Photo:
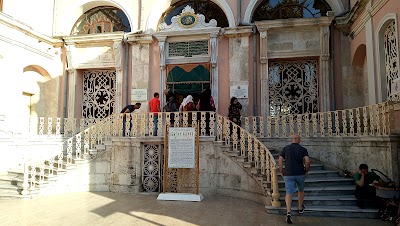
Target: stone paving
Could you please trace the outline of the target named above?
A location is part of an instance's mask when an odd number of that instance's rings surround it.
[[[267,214],[263,205],[258,203],[242,199],[223,196],[206,196],[202,202],[192,202],[160,201],[156,200],[157,194],[142,193],[137,195],[105,192],[85,192],[83,193],[70,193],[41,197],[30,200],[0,200],[0,225],[98,225],[172,225],[176,226],[183,225],[225,225],[230,226],[241,225],[286,225],[285,216]],[[391,223],[379,220],[342,218],[294,216],[294,225],[317,225],[330,226],[349,225],[353,226],[392,225]]]

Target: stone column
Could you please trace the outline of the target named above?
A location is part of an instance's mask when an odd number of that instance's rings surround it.
[[[247,26],[245,27],[239,27],[225,30],[225,34],[229,39],[229,66],[230,82],[230,86],[247,86],[249,91],[249,80],[250,76],[249,71],[249,50],[250,52],[249,43],[249,37],[252,32],[252,27]],[[249,96],[254,92],[248,92],[246,98],[239,98],[239,102],[243,105],[243,116],[248,116],[250,112],[249,111]]]
[[[153,41],[152,36],[144,34],[135,34],[128,37],[128,41],[131,45],[132,67],[131,84],[130,89],[149,89],[150,74],[149,70],[150,68],[149,64],[150,64],[149,60],[150,56],[150,45]],[[160,93],[161,94],[163,90],[161,90]],[[160,95],[160,101],[162,96]]]
[[[122,95],[123,87],[122,89],[123,79],[122,60],[123,50],[122,46],[122,42],[118,41],[119,42],[114,42],[113,47],[114,58],[115,62],[116,76],[116,89],[115,104],[114,108],[115,112],[118,112],[120,108],[121,109],[123,108],[122,103]]]
[[[159,40],[158,47],[159,45],[160,63],[160,91],[163,92],[165,88],[166,80],[166,47],[165,39],[161,39],[163,40]],[[160,100],[163,106],[165,104],[167,100],[164,100],[164,95],[160,95]]]
[[[215,107],[216,107],[218,113],[218,45],[217,34],[210,34],[210,44],[211,52],[210,50],[211,56],[211,61],[210,59],[211,66],[212,86],[213,87],[210,87],[212,92],[211,94],[214,100]]]
[[[76,85],[77,73],[76,69],[70,68],[68,70],[68,104],[67,117],[70,118],[75,118],[75,108],[76,90]]]
[[[267,31],[262,31],[264,32],[260,32],[260,63],[261,63],[260,67],[261,91],[260,90],[261,96],[260,94],[261,102],[261,116],[269,116],[269,94],[268,73],[268,63],[267,48],[268,42],[267,35]]]
[[[320,67],[320,76],[321,80],[319,82],[320,98],[319,98],[321,109],[318,110],[321,112],[325,112],[330,111],[330,98],[331,100],[330,93],[330,61],[329,63],[330,57],[329,44],[330,30],[328,26],[326,27],[321,27],[320,31],[321,39],[320,37],[321,42]]]

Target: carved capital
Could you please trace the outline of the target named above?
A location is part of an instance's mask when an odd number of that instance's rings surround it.
[[[267,57],[260,57],[260,60],[261,64],[266,64],[268,60]]]
[[[264,39],[267,38],[267,33],[265,30],[264,32],[260,32],[260,38]]]

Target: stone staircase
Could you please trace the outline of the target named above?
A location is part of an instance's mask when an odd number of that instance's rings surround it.
[[[370,208],[361,209],[356,204],[356,199],[354,195],[355,183],[353,178],[348,178],[342,177],[338,171],[328,169],[322,164],[315,159],[311,159],[311,166],[305,182],[305,196],[304,203],[306,209],[303,215],[310,216],[323,216],[361,218],[378,218],[378,209]],[[240,156],[240,151],[233,151],[232,145],[222,145],[221,150],[234,161],[238,164],[262,186],[266,189],[266,195],[270,195],[266,188],[271,188],[271,183],[266,181],[266,176],[261,174],[260,170],[255,168],[254,162],[249,161],[248,157]],[[285,198],[285,186],[283,178],[280,174],[278,177],[279,188],[281,207],[273,207],[267,204],[266,209],[267,213],[286,215]],[[292,206],[292,215],[297,215],[298,199],[297,192],[293,195]],[[279,151],[269,149],[277,162],[279,155]]]
[[[34,198],[39,195],[50,194],[55,192],[54,188],[59,180],[70,172],[75,170],[77,166],[88,163],[99,151],[105,150],[105,145],[97,145],[95,149],[89,150],[89,156],[83,156],[83,159],[75,159],[75,153],[73,153],[73,158],[71,164],[67,164],[67,154],[66,149],[64,150],[62,167],[59,170],[57,160],[54,161],[53,166],[53,175],[50,174],[50,162],[45,160],[44,165],[44,181],[39,181],[40,167],[36,165],[36,180],[34,189],[30,188],[30,194],[26,195],[21,194],[23,186],[23,167],[17,168],[19,169],[10,170],[4,175],[0,175],[0,199],[29,199]],[[43,141],[40,143],[35,144],[37,145],[46,145],[46,141]],[[29,177],[30,179],[32,176],[30,172]],[[48,142],[55,142],[53,141],[47,141]]]

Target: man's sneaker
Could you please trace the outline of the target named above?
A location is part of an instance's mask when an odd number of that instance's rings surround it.
[[[302,209],[299,209],[298,212],[299,214],[303,214],[305,209],[306,208],[304,204],[302,205]]]
[[[292,224],[293,222],[291,218],[291,216],[289,212],[286,217],[286,221],[288,224]]]

